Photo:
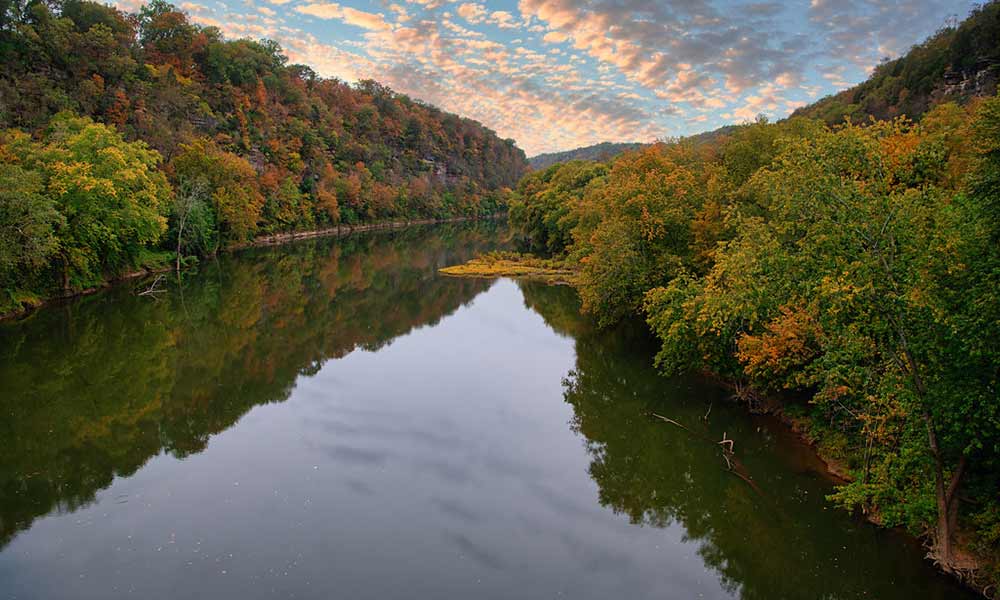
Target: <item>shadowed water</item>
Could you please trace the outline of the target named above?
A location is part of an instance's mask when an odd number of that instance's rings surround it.
[[[900,536],[871,527],[831,508],[823,497],[831,491],[814,458],[773,422],[746,416],[716,385],[695,379],[665,380],[651,369],[652,341],[635,325],[597,332],[580,314],[570,288],[440,277],[435,270],[500,245],[503,231],[487,224],[422,228],[249,251],[209,262],[155,298],[137,296],[129,286],[41,310],[26,321],[0,324],[0,598],[746,598],[959,598],[965,595],[921,560],[920,548]],[[758,489],[728,471],[715,443],[724,433],[736,442],[736,452]],[[645,416],[651,410],[691,426],[691,433]]]

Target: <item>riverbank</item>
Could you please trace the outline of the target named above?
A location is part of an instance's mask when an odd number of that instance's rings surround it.
[[[926,559],[934,564],[935,568],[955,578],[970,589],[992,600],[999,598],[989,573],[998,569],[989,557],[976,552],[973,543],[974,532],[963,528],[956,531],[952,552],[953,558],[950,564],[943,564],[934,553],[925,536],[915,535],[898,526],[887,526],[883,514],[876,510],[858,511],[865,520],[879,527],[896,531],[909,536],[927,550]],[[840,485],[855,481],[850,466],[851,457],[837,447],[836,442],[831,442],[822,433],[823,426],[807,416],[796,414],[781,404],[766,412],[782,423],[792,434],[810,446],[817,457],[825,466],[827,475],[835,484]]]
[[[749,413],[758,415],[772,422],[772,427],[779,427],[808,450],[814,460],[801,461],[808,468],[827,478],[835,486],[843,485],[854,481],[851,466],[851,456],[823,435],[824,426],[796,408],[809,403],[809,399],[801,397],[786,398],[757,392],[710,371],[702,371],[701,375],[731,391],[733,403],[743,406]],[[976,552],[972,544],[972,532],[963,529],[957,532],[953,550],[957,561],[951,565],[944,565],[934,556],[924,536],[915,535],[900,526],[887,526],[882,514],[877,511],[858,511],[864,520],[882,529],[893,532],[909,543],[921,545],[927,552],[925,559],[931,562],[936,569],[954,578],[967,588],[991,600],[1000,598],[989,574],[998,567],[988,557]]]
[[[811,399],[800,396],[786,396],[763,393],[749,385],[727,380],[713,372],[702,373],[731,390],[733,400],[752,413],[770,415],[814,453],[823,473],[838,489],[836,501],[842,504],[845,492],[840,486],[857,483],[855,477],[858,471],[867,471],[868,454],[855,449],[842,431],[827,425],[810,414]],[[925,558],[939,570],[958,579],[964,585],[988,598],[996,598],[994,585],[997,561],[988,552],[977,551],[974,533],[967,527],[955,532],[950,561],[942,561],[935,553],[933,545],[928,544],[929,533],[903,529],[898,518],[875,507],[856,510],[868,521],[877,526],[907,535],[916,543],[923,543],[928,550]],[[443,274],[462,277],[508,277],[574,284],[573,269],[559,259],[542,259],[529,254],[495,253],[474,258],[463,264],[447,267],[440,270]],[[569,276],[556,274],[564,268]]]
[[[296,241],[326,237],[341,237],[356,233],[405,229],[406,227],[484,220],[503,219],[505,212],[481,217],[457,217],[438,219],[397,220],[353,225],[339,225],[335,227],[314,230],[281,232],[258,236],[248,242],[230,245],[219,251],[225,253],[255,247],[275,246]],[[127,272],[121,275],[109,278],[99,285],[77,290],[66,290],[59,294],[22,301],[20,308],[0,313],[0,322],[26,317],[36,310],[53,303],[93,294],[97,292],[122,283],[175,270],[172,254],[163,266],[151,266]]]
[[[234,251],[251,247],[273,246],[300,240],[324,237],[337,237],[364,232],[403,229],[412,226],[427,225],[496,219],[503,218],[504,212],[483,217],[456,217],[440,219],[425,219],[398,221],[391,221],[351,225],[340,225],[333,227],[315,230],[282,232],[259,236],[248,242],[229,246],[224,251]]]

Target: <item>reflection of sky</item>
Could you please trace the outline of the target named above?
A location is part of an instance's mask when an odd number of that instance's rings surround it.
[[[529,155],[606,141],[640,141],[696,133],[752,118],[761,113],[780,118],[798,106],[858,82],[885,56],[897,56],[944,25],[949,16],[964,17],[972,3],[934,0],[801,0],[794,2],[714,0],[474,0],[217,0],[177,3],[200,24],[218,26],[228,37],[271,38],[281,42],[293,62],[306,63],[322,74],[351,81],[374,78],[400,91],[479,121],[506,137],[515,138]],[[116,0],[119,6],[133,10],[141,0]]]
[[[118,479],[88,508],[39,520],[0,553],[0,579],[12,594],[27,590],[49,599],[122,597],[130,589],[140,598],[559,598],[638,598],[643,597],[727,598],[714,573],[705,569],[695,544],[682,541],[683,527],[635,527],[596,502],[598,491],[587,470],[591,460],[580,438],[569,429],[573,409],[563,401],[562,379],[575,364],[573,341],[555,334],[524,303],[514,282],[501,281],[434,327],[419,328],[376,352],[357,351],[339,360],[329,360],[315,376],[300,377],[288,401],[255,407],[234,426],[212,438],[206,450],[182,461],[160,455],[129,478]]]

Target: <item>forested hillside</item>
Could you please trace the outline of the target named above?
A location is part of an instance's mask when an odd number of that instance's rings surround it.
[[[796,116],[773,124],[761,119],[715,136],[654,145],[625,153],[609,163],[573,160],[524,177],[511,204],[510,221],[524,245],[563,262],[560,268],[574,270],[584,310],[606,326],[635,314],[643,317],[662,344],[655,361],[665,374],[708,370],[732,382],[736,397],[755,410],[774,410],[797,423],[849,480],[830,500],[887,526],[902,526],[927,540],[932,560],[991,596],[1000,582],[1000,279],[1000,96],[980,97],[982,89],[939,98],[937,74],[994,73],[980,67],[1000,49],[1000,3],[981,7],[962,26],[941,32],[906,57],[881,67],[871,80],[852,91],[860,114],[894,119],[874,121],[825,112],[835,98],[803,112],[823,119]],[[898,113],[911,110],[918,122]]]
[[[560,152],[541,154],[527,159],[532,169],[541,170],[556,164],[580,160],[606,162],[627,151],[636,150],[651,145],[647,143],[619,143],[603,142],[598,144]],[[717,129],[682,138],[695,143],[711,142],[720,137],[728,135],[734,131],[734,126],[727,125]]]
[[[925,112],[938,103],[950,101],[963,103],[974,97],[995,95],[1000,71],[1000,4],[991,2],[976,8],[966,20],[954,27],[945,27],[924,42],[915,46],[903,57],[883,62],[865,82],[795,111],[792,115],[820,119],[830,124],[842,123],[847,117],[858,123],[869,118],[888,119],[903,115],[918,120]]]
[[[207,254],[260,234],[384,220],[483,215],[502,209],[504,188],[513,187],[527,168],[523,150],[481,125],[396,93],[371,80],[354,85],[320,77],[305,65],[290,65],[274,41],[224,40],[217,28],[196,26],[175,6],[155,0],[133,15],[86,0],[26,3],[16,0],[0,7],[0,314],[48,295],[83,289],[160,258],[156,252],[171,250],[187,255]]]

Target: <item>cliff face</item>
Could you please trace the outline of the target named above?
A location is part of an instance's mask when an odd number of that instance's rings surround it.
[[[995,95],[997,91],[998,80],[1000,80],[1000,64],[985,60],[979,63],[976,69],[969,71],[957,71],[950,69],[943,74],[943,80],[937,87],[933,96],[936,102],[956,101],[964,102],[974,97],[983,97]]]

